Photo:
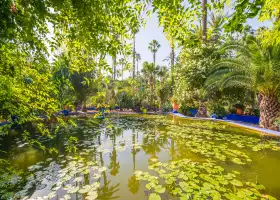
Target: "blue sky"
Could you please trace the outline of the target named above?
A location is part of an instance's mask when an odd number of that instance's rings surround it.
[[[146,27],[142,27],[136,36],[136,52],[140,53],[142,60],[140,61],[145,62],[143,61],[153,62],[153,57],[152,53],[148,50],[149,43],[154,39],[158,41],[159,42],[161,46],[156,55],[156,63],[160,65],[168,65],[168,63],[163,61],[170,54],[171,50],[169,43],[165,37],[163,33],[163,28],[158,26],[158,20],[156,15],[153,15],[151,19],[149,17],[147,20]]]

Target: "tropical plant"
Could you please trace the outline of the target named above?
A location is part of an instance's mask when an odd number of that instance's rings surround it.
[[[136,53],[136,64],[137,62],[136,67],[136,74],[138,77],[139,73],[139,67],[138,69],[139,65],[139,61],[141,60],[141,56],[140,53]]]
[[[143,64],[142,71],[142,72],[145,78],[146,76],[146,81],[148,84],[150,88],[150,105],[151,107],[154,102],[154,98],[155,84],[155,77],[159,70],[159,67],[154,65],[153,63],[149,63],[145,61]]]
[[[153,62],[155,68],[156,65],[156,54],[159,49],[161,46],[157,40],[152,40],[149,44],[149,45],[148,49],[152,52],[153,56]]]
[[[207,41],[207,0],[202,0],[202,39],[205,44]]]
[[[128,59],[122,58],[119,60],[120,67],[121,66],[120,72],[119,75],[120,73],[119,78],[121,75],[121,80],[125,79],[123,78],[124,74],[125,71],[130,68],[129,62],[126,60]]]
[[[212,74],[208,77],[209,83],[212,79],[212,85],[217,85],[221,89],[227,88],[242,87],[254,92],[258,95],[259,106],[260,110],[260,126],[266,128],[275,129],[274,120],[279,116],[280,104],[278,98],[280,86],[280,46],[276,45],[264,46],[260,40],[252,36],[248,36],[246,42],[247,43],[233,43],[225,45],[226,46],[222,49],[226,51],[234,50],[233,57],[226,59],[222,59],[212,66]]]
[[[209,41],[212,42],[216,43],[220,42],[219,38],[221,37],[221,34],[223,30],[222,26],[224,25],[225,20],[223,15],[219,13],[217,14],[212,13],[210,14],[209,29]]]

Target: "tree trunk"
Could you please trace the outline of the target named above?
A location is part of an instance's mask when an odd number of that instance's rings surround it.
[[[155,90],[156,80],[155,74],[156,64],[156,53],[153,54],[154,66],[153,78],[153,82],[152,97],[152,101],[154,108],[155,106],[155,99],[154,101],[155,97],[154,99],[155,95],[154,97]]]
[[[196,117],[200,117],[207,118],[208,117],[207,110],[207,109],[204,102],[202,101],[200,101],[200,104],[197,112],[195,116]]]
[[[174,44],[171,48],[171,78],[172,82],[171,93],[173,94],[174,79],[174,69],[175,57]]]
[[[277,130],[277,126],[273,124],[275,120],[278,116],[279,118],[280,110],[280,104],[276,96],[274,96],[262,95],[260,99],[260,127],[261,127],[273,130]]]
[[[134,33],[133,40],[133,70],[132,74],[133,80],[135,77],[135,59],[136,55],[135,46],[135,35]]]
[[[150,99],[151,97],[150,101],[151,99],[150,105],[150,109],[153,105],[153,93],[154,89],[153,84],[154,80],[153,82],[153,75],[151,75],[150,80],[151,91],[151,95]]]
[[[136,67],[137,65],[136,72],[136,76],[138,76],[138,65],[139,61],[137,59],[137,63]]]
[[[123,80],[123,64],[122,66],[122,82]]]
[[[114,56],[113,59],[113,80],[116,80],[116,64],[117,66],[116,56]]]
[[[207,9],[206,4],[207,6],[207,0],[202,0],[202,38],[204,43],[206,43],[207,39]]]

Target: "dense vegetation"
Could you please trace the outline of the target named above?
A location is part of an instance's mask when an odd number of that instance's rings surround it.
[[[40,115],[50,118],[53,114],[67,106],[69,108],[73,107],[105,104],[113,109],[116,105],[127,108],[146,107],[151,110],[159,109],[166,110],[170,109],[170,100],[176,100],[181,106],[181,111],[186,113],[189,108],[202,107],[209,110],[209,114],[214,112],[220,114],[229,112],[234,105],[238,104],[260,112],[262,127],[275,129],[280,106],[278,98],[279,94],[279,45],[277,28],[279,24],[279,3],[275,1],[237,1],[227,5],[236,11],[229,18],[223,11],[227,3],[222,1],[207,3],[207,1],[190,1],[187,6],[181,1],[126,1],[120,0],[113,3],[98,1],[93,2],[61,0],[57,1],[16,1],[6,0],[1,2],[1,33],[0,37],[1,53],[1,105],[0,121],[16,119],[19,124],[36,121],[41,131],[47,133],[42,127]],[[153,55],[153,63],[143,62],[142,68],[138,65],[142,56],[136,52],[135,39],[139,30],[145,23],[146,16],[150,16],[153,12],[157,13],[158,19],[170,44],[169,66],[157,66],[156,57],[160,44],[154,39],[147,48]],[[261,20],[270,20],[273,25],[271,29],[264,27],[254,30],[249,26],[244,24],[247,18],[257,17]],[[111,67],[108,63],[108,55],[113,59]],[[181,48],[179,55],[175,55],[175,48]],[[130,71],[131,77],[124,76],[125,71]],[[132,56],[132,64],[127,60]]]
[[[57,129],[73,122],[55,114],[65,108],[73,110],[78,107],[86,108],[91,106],[116,108],[115,106],[126,108],[170,111],[172,102],[180,103],[180,112],[188,114],[190,108],[199,108],[198,116],[215,113],[219,115],[230,113],[234,106],[240,105],[249,109],[251,114],[260,113],[260,126],[276,130],[279,122],[280,104],[279,100],[280,78],[280,4],[278,0],[237,0],[230,2],[225,0],[207,2],[207,0],[117,0],[111,1],[97,0],[93,1],[83,0],[1,0],[0,7],[0,122],[13,122],[1,127],[1,134],[8,134],[10,129],[16,122],[19,127],[31,122],[41,134],[51,136],[51,132],[45,125],[45,119],[58,121]],[[171,47],[168,66],[157,66],[157,52],[161,46],[156,39],[151,41],[147,49],[153,56],[153,63],[145,62],[140,66],[141,55],[137,51],[135,44],[139,30],[145,23],[146,17],[156,13],[158,20]],[[269,20],[272,25],[254,30],[245,23],[250,18],[257,18],[261,21]],[[23,133],[24,140],[35,146],[43,147],[26,129]],[[229,17],[224,10],[225,6],[235,11]],[[175,56],[175,49],[180,49],[180,53]],[[108,64],[108,58],[112,58],[112,65]],[[70,143],[76,138],[68,137]],[[5,161],[0,160],[5,165],[9,165]],[[129,70],[130,76],[125,75]],[[128,61],[132,57],[133,63]]]

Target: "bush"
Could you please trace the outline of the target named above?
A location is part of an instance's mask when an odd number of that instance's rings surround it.
[[[222,102],[214,102],[209,105],[208,106],[208,110],[210,114],[211,114],[215,113],[218,117],[222,117],[228,114],[228,113],[225,108],[225,107]]]
[[[163,104],[162,109],[163,112],[168,112],[172,111],[172,106],[170,102],[167,102]]]
[[[149,103],[148,102],[146,99],[143,99],[141,103],[142,107],[147,108],[148,108]]]

